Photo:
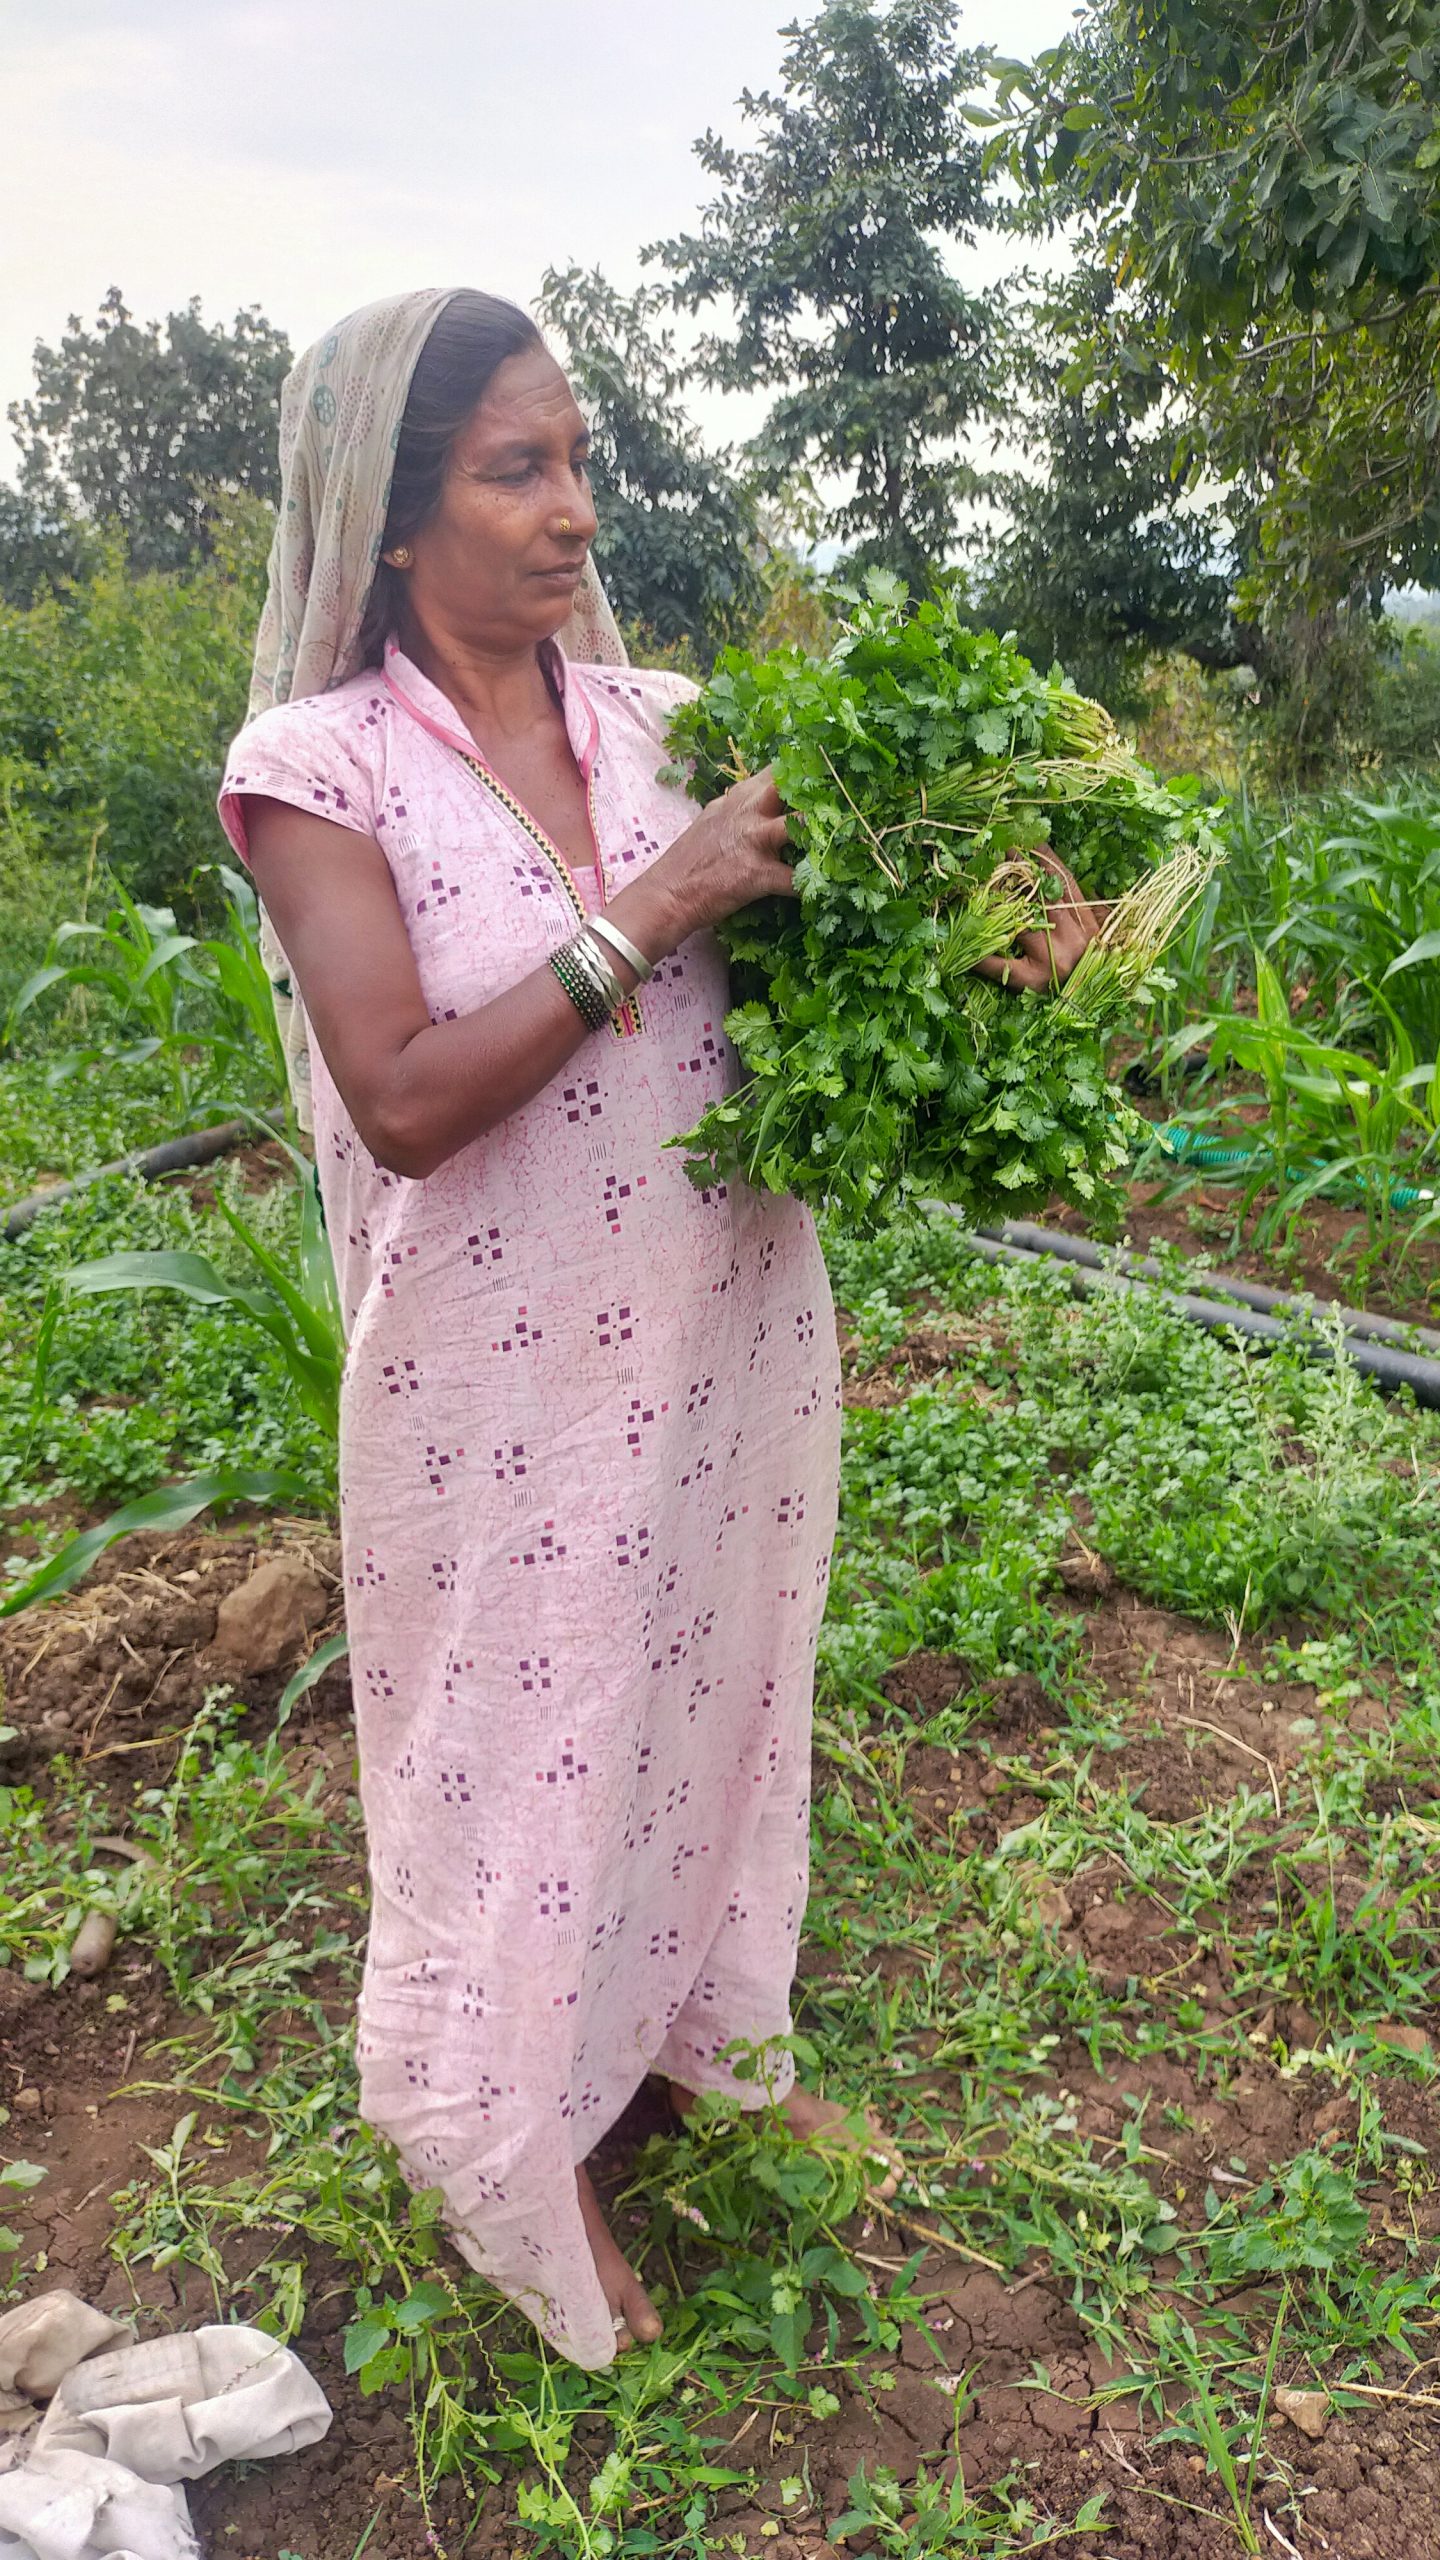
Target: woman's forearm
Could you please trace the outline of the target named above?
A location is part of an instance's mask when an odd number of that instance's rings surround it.
[[[547,963],[468,1016],[432,1022],[388,865],[378,841],[259,793],[247,796],[248,854],[255,881],[338,1093],[364,1145],[387,1170],[421,1180],[533,1099],[593,1035]],[[605,911],[649,962],[657,961],[698,930],[767,895],[794,894],[783,813],[768,776],[755,775],[707,806],[637,880],[620,891]],[[627,994],[634,978],[622,960],[609,961]]]
[[[367,1148],[386,1169],[410,1178],[425,1179],[458,1152],[530,1102],[588,1040],[595,1038],[547,962],[472,1014],[418,1029],[353,1113]],[[604,911],[652,962],[674,947],[685,927],[663,887],[642,881],[620,893]],[[636,983],[634,971],[607,948],[606,957],[628,994]]]

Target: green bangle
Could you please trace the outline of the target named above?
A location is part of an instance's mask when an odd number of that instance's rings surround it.
[[[610,1018],[609,1009],[598,992],[576,967],[570,957],[568,946],[550,954],[549,964],[560,985],[590,1031],[603,1030]]]

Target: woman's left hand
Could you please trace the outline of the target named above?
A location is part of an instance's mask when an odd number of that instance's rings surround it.
[[[1057,896],[1046,900],[1046,926],[1021,933],[1012,952],[989,955],[975,963],[976,971],[1010,988],[1044,991],[1057,989],[1070,976],[1084,949],[1099,935],[1100,918],[1084,896],[1076,879],[1049,847],[1039,847],[1031,856],[1053,876],[1057,884]]]

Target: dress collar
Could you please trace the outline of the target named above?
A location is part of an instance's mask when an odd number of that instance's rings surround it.
[[[388,690],[397,703],[439,741],[491,769],[451,702],[402,651],[393,633],[385,644],[383,675]],[[582,779],[588,784],[599,744],[599,724],[576,670],[568,664],[555,641],[540,643],[540,662],[564,717],[567,734]]]

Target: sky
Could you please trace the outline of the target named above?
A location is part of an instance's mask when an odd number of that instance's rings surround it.
[[[622,287],[638,281],[640,245],[688,229],[710,189],[691,146],[708,129],[743,140],[738,95],[775,82],[786,21],[813,14],[808,0],[496,0],[44,0],[0,0],[6,91],[0,180],[0,478],[13,474],[15,455],[3,415],[31,386],[34,342],[58,338],[72,312],[91,321],[108,286],[118,283],[138,320],[160,316],[198,294],[211,321],[256,303],[299,349],[350,308],[419,284],[469,284],[531,303],[547,265],[600,267]],[[1061,38],[1074,16],[1074,0],[965,0],[961,41],[1026,59]],[[699,399],[693,404],[707,432],[746,432],[750,419]],[[994,248],[965,274],[978,284],[993,273]]]

